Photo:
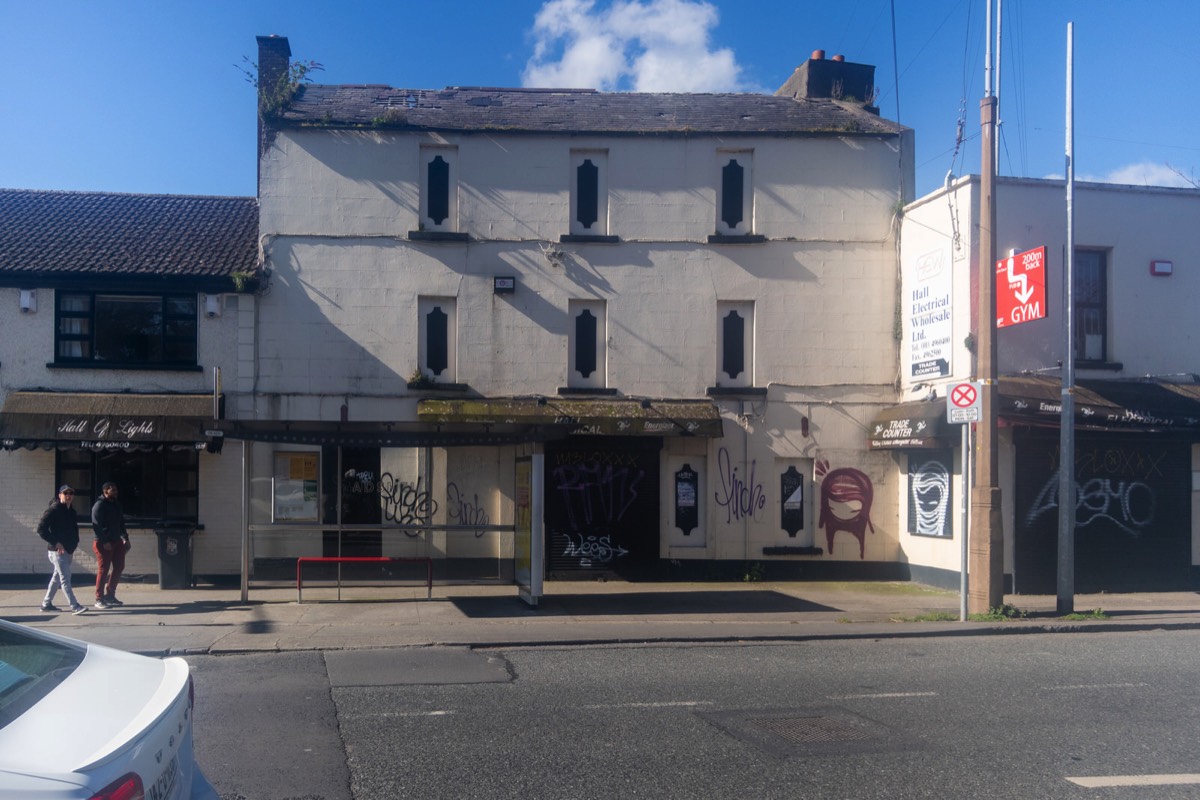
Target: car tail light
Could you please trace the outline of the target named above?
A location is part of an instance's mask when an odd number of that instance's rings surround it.
[[[106,787],[98,793],[92,796],[91,800],[144,800],[145,796],[142,780],[136,773],[128,773]]]

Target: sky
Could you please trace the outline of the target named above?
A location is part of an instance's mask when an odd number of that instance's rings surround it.
[[[372,83],[426,89],[453,86],[555,86],[619,91],[774,92],[816,48],[875,67],[880,114],[915,129],[918,197],[940,187],[950,175],[979,173],[980,100],[984,97],[986,0],[458,0],[452,3],[420,0],[0,0],[0,186],[4,188],[241,196],[255,194],[255,95],[247,74],[257,57],[256,34],[288,36],[294,60],[318,62],[317,83]],[[1065,175],[1068,22],[1072,24],[1074,165],[1077,179],[1180,187],[1200,183],[1200,82],[1196,74],[1200,0],[1002,0],[998,76],[1000,175],[1042,178]]]

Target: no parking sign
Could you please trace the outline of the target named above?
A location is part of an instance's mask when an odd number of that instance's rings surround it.
[[[982,406],[980,384],[976,382],[965,382],[951,385],[947,394],[947,422],[954,424],[970,423],[980,421],[982,417]]]

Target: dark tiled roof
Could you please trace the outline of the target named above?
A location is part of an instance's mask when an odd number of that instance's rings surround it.
[[[456,131],[646,135],[794,135],[820,133],[855,133],[895,135],[906,129],[867,111],[855,104],[823,99],[795,99],[783,96],[754,94],[602,93],[589,90],[543,89],[459,88],[432,90],[400,89],[379,85],[305,85],[280,120],[283,124],[349,126]]]
[[[58,277],[76,276],[169,277],[210,278],[227,277],[234,272],[255,272],[258,260],[258,207],[256,198],[155,195],[0,189],[0,275]]]

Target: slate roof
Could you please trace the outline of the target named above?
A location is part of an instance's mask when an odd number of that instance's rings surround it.
[[[527,89],[450,87],[443,90],[400,89],[382,85],[331,85],[311,84],[303,86],[292,103],[274,122],[278,125],[318,125],[334,127],[373,127],[397,129],[558,134],[651,135],[769,135],[848,134],[897,135],[906,128],[862,109],[861,105],[831,100],[744,93],[706,94],[653,93],[615,93],[565,89]]]
[[[234,272],[257,272],[258,205],[256,198],[132,194],[0,189],[0,275],[10,281],[19,278],[96,277],[146,277],[227,278]]]

